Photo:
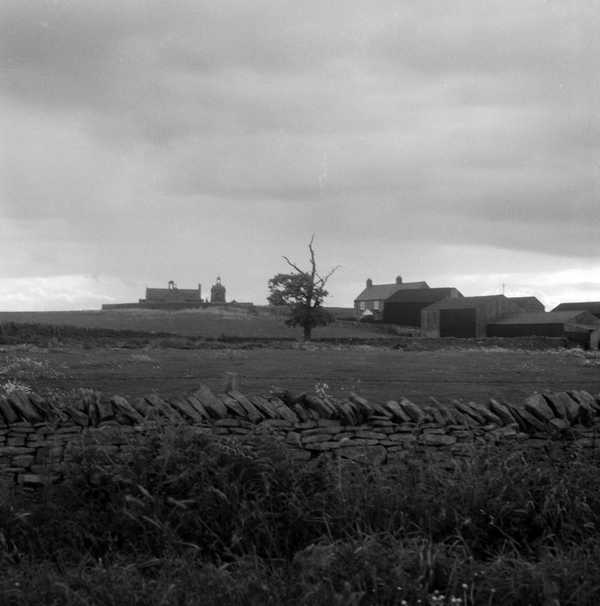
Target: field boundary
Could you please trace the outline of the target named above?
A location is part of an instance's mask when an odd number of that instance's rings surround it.
[[[108,454],[131,453],[139,436],[158,427],[171,427],[177,431],[244,439],[259,435],[270,435],[284,443],[293,458],[307,461],[323,455],[339,457],[361,463],[380,465],[402,461],[410,456],[451,466],[472,455],[473,449],[483,445],[501,447],[518,445],[525,448],[561,450],[598,448],[600,432],[600,397],[578,390],[532,395],[520,404],[490,400],[486,405],[455,400],[448,406],[433,400],[430,406],[419,406],[407,399],[378,404],[351,392],[346,400],[336,400],[324,394],[304,394],[296,398],[287,392],[264,395],[244,394],[234,388],[226,393],[215,394],[204,384],[187,396],[164,399],[156,394],[130,401],[117,395],[107,398],[95,390],[80,390],[78,398],[60,407],[32,392],[14,390],[0,399],[0,478],[9,485],[29,488],[59,481],[78,449],[91,445],[99,447]]]

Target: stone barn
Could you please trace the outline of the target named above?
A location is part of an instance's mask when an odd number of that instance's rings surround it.
[[[600,330],[600,319],[585,311],[576,310],[572,311],[563,311],[522,313],[509,316],[498,320],[488,325],[488,337],[514,337],[531,336],[564,337],[585,347],[592,347],[597,349],[597,334]]]
[[[145,298],[139,300],[139,305],[143,307],[150,308],[166,309],[173,308],[184,308],[188,306],[195,307],[201,305],[202,301],[201,296],[201,286],[199,283],[197,289],[181,289],[177,287],[174,281],[169,281],[167,288],[146,288],[146,294]]]
[[[579,310],[586,311],[591,314],[600,319],[600,302],[568,302],[560,304],[551,311],[556,312]]]
[[[461,298],[462,294],[455,288],[447,287],[442,288],[410,289],[397,291],[384,301],[383,314],[383,321],[386,323],[395,324],[403,326],[417,327],[421,327],[421,311],[425,308],[434,303],[451,298]]]
[[[522,308],[516,303],[503,295],[492,295],[488,296],[461,297],[448,299],[434,303],[423,309],[421,313],[421,328],[423,335],[433,337],[481,338],[486,336],[487,325],[500,318],[513,314],[522,313]]]

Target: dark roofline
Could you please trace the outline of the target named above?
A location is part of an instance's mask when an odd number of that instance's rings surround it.
[[[437,302],[445,298],[449,298],[451,294],[456,293],[455,299],[462,299],[463,295],[454,287],[433,287],[435,288],[413,289],[409,289],[399,290],[392,294],[386,301],[386,303],[418,302],[429,303]]]
[[[386,300],[396,292],[402,290],[415,290],[417,285],[423,289],[428,289],[429,287],[427,283],[423,281],[417,282],[409,282],[385,284],[374,284],[370,287],[365,288],[354,300],[354,302],[377,300]]]
[[[564,302],[555,307],[552,311],[566,311],[577,310],[588,311],[592,309],[600,311],[600,301],[590,301],[586,302]]]

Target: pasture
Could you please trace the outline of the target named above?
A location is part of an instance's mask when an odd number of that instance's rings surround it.
[[[242,308],[225,308],[216,306],[203,309],[172,311],[141,309],[30,312],[0,312],[0,324],[8,322],[37,324],[57,326],[70,326],[93,329],[125,330],[152,333],[165,333],[193,337],[215,338],[228,337],[252,338],[297,339],[302,335],[301,329],[287,327],[284,322],[284,316],[265,307],[255,307],[253,311]],[[329,326],[318,329],[317,335],[324,338],[358,338],[381,337],[385,333],[379,328],[372,325],[338,321]],[[349,311],[333,310],[335,316],[341,313],[347,318]]]
[[[431,395],[442,401],[459,398],[482,402],[491,397],[518,402],[535,391],[558,391],[583,388],[593,393],[600,393],[600,360],[597,355],[576,350],[513,351],[496,348],[426,351],[405,351],[385,346],[284,343],[266,347],[226,346],[193,349],[147,346],[141,348],[60,346],[46,348],[30,346],[5,346],[0,349],[0,379],[19,381],[41,392],[49,390],[66,390],[78,387],[91,387],[107,393],[134,397],[154,392],[176,395],[191,391],[203,382],[216,391],[222,390],[225,372],[238,372],[245,392],[264,393],[276,387],[298,392],[314,390],[315,386],[326,384],[332,396],[354,391],[374,400],[398,399],[404,396],[418,403],[426,403]]]

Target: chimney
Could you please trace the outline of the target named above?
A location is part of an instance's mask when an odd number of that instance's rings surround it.
[[[402,284],[402,278],[401,276],[397,276],[396,279],[396,284]]]
[[[366,281],[366,287],[368,288],[372,288],[373,284],[372,279],[368,278]]]
[[[201,294],[202,292],[201,285],[199,282],[198,287],[198,296],[201,301]]]

